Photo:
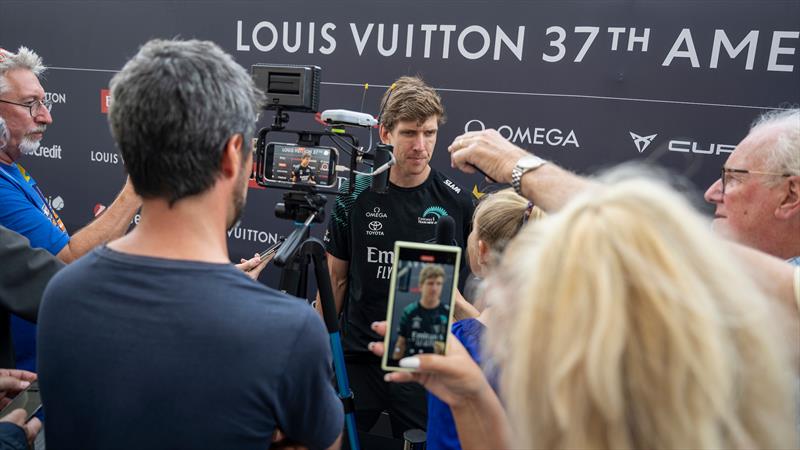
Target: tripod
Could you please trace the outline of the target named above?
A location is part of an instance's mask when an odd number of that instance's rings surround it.
[[[303,298],[307,297],[308,264],[313,261],[314,273],[318,287],[324,322],[328,331],[333,358],[333,363],[339,396],[344,406],[345,418],[348,439],[352,450],[359,450],[360,446],[357,433],[355,417],[354,397],[348,382],[334,298],[330,280],[324,246],[319,239],[310,237],[310,228],[313,222],[321,223],[324,219],[324,210],[327,200],[325,196],[311,192],[290,191],[283,195],[284,202],[276,205],[276,215],[281,218],[294,220],[298,225],[275,255],[273,262],[282,269],[280,287],[282,291]]]

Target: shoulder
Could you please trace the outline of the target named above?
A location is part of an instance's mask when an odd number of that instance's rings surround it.
[[[353,192],[349,192],[350,185],[349,180],[343,181],[339,188],[332,214],[333,220],[340,224],[346,223],[350,212],[355,204],[357,199],[369,188],[371,180],[369,176],[357,175],[355,179]]]
[[[432,176],[434,184],[444,191],[449,193],[458,203],[471,206],[472,203],[470,191],[459,184],[443,173],[435,169],[432,169]]]
[[[419,308],[419,302],[416,301],[406,306],[403,310],[403,314],[406,315],[412,315],[416,313]]]

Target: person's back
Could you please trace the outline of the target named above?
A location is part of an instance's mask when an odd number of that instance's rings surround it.
[[[337,448],[343,425],[342,405],[333,389],[329,342],[321,320],[306,303],[257,284],[231,266],[226,235],[243,214],[253,156],[247,143],[253,135],[258,110],[264,99],[247,72],[211,41],[149,41],[111,80],[110,126],[136,193],[142,197],[141,221],[129,234],[89,253],[54,279],[45,292],[39,318],[40,381],[43,404],[47,416],[46,439],[49,448],[268,448],[277,429],[286,439],[311,448]]]
[[[230,265],[140,257],[101,247],[64,270],[49,285],[40,311],[39,360],[47,418],[46,438],[49,447],[112,448],[150,449],[157,448],[266,448],[276,426],[289,436],[303,436],[311,447],[329,446],[341,430],[341,411],[319,408],[338,403],[330,387],[317,382],[320,375],[330,376],[330,354],[321,320],[306,303],[264,287]],[[310,429],[325,430],[316,436],[305,435]]]

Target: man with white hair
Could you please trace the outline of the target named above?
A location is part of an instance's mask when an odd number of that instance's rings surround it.
[[[36,151],[48,125],[52,123],[49,104],[44,101],[45,94],[38,77],[45,69],[39,56],[25,47],[21,47],[16,54],[0,49],[0,116],[5,119],[9,132],[9,141],[4,151],[0,155],[0,224],[25,235],[34,247],[45,248],[65,262],[69,262],[81,256],[99,244],[124,234],[141,202],[128,183],[110,207],[96,220],[75,234],[70,236],[32,177],[18,162],[22,155]]]
[[[743,244],[788,261],[800,266],[800,109],[770,111],[755,121],[748,135],[739,143],[722,168],[721,177],[709,187],[705,194],[705,199],[716,206],[713,224],[714,228],[723,235]]]
[[[47,126],[52,123],[49,104],[45,100],[45,93],[38,78],[45,68],[39,55],[21,46],[16,54],[0,48],[0,116],[5,120],[8,130],[8,141],[4,150],[0,152],[0,224],[26,237],[33,248],[43,248],[67,263],[73,261],[98,245],[124,234],[141,202],[128,182],[109,208],[97,219],[73,235],[69,235],[63,223],[31,175],[18,162],[24,154],[29,154],[37,150]],[[14,337],[18,367],[34,371],[35,355],[35,326],[16,317],[13,321]]]

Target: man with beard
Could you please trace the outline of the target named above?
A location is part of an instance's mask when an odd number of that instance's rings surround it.
[[[45,100],[45,93],[38,78],[44,69],[40,56],[22,46],[16,54],[0,48],[0,116],[6,121],[9,133],[7,146],[0,154],[0,224],[26,237],[33,248],[43,248],[64,262],[68,263],[78,258],[96,246],[123,235],[141,202],[128,182],[109,208],[97,219],[73,235],[69,235],[63,223],[32,176],[18,162],[22,155],[32,153],[39,149],[39,143],[48,125],[52,123],[49,104]],[[18,368],[35,371],[35,326],[13,315],[12,324]]]
[[[279,426],[280,435],[310,448],[338,447],[343,425],[343,408],[331,384],[331,354],[323,322],[307,304],[251,280],[229,262],[226,231],[236,223],[244,207],[252,158],[249,144],[263,97],[246,71],[211,41],[154,41],[145,44],[111,81],[110,125],[136,193],[143,198],[141,222],[129,235],[94,250],[56,275],[46,290],[39,315],[39,379],[47,417],[46,438],[48,446],[98,448],[267,448]]]

